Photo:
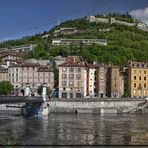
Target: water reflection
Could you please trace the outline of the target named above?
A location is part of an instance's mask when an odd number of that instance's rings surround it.
[[[4,142],[9,145],[11,141],[12,144],[25,145],[81,145],[137,145],[141,145],[148,144],[147,140],[148,138],[148,125],[147,127],[148,119],[148,115],[105,115],[101,116],[97,114],[76,114],[78,115],[70,114],[52,114],[48,117],[34,117],[26,119],[21,117],[15,118],[4,118],[0,117],[0,144],[4,144]]]

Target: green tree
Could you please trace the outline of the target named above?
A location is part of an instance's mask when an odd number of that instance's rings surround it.
[[[43,85],[41,85],[39,86],[37,91],[39,95],[43,95],[42,94]],[[47,87],[47,96],[51,96],[50,95],[51,92],[49,87]]]
[[[57,67],[55,65],[54,67],[54,88],[57,88],[58,87],[59,79],[59,71]]]
[[[122,97],[126,98],[130,96],[129,95],[127,91],[125,91]]]
[[[0,95],[10,95],[12,93],[13,89],[13,85],[8,81],[4,81],[0,82]]]

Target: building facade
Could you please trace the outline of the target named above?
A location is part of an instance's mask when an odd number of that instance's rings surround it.
[[[94,97],[100,98],[109,97],[120,98],[124,93],[124,77],[120,74],[120,70],[119,67],[115,66],[99,64],[89,64],[85,62],[79,57],[74,57],[72,56],[67,58],[65,62],[63,64],[59,65],[59,98],[96,98]]]
[[[92,45],[93,43],[96,44],[106,46],[107,44],[107,40],[103,39],[68,39],[58,38],[60,39],[56,38],[58,39],[53,39],[52,41],[52,45],[75,45],[80,46],[81,43],[85,45]]]
[[[68,57],[66,60],[66,62],[60,65],[59,66],[59,98],[84,98],[86,95],[86,83],[87,77],[85,64],[82,58],[80,57],[75,56],[71,57]]]
[[[51,91],[54,87],[54,77],[53,68],[50,68],[33,63],[25,63],[18,65],[19,64],[13,65],[11,65],[8,69],[9,76],[9,80],[13,85],[15,90],[19,90],[20,93],[24,92],[27,84],[30,88],[32,92],[32,94],[37,95],[37,90],[39,86],[44,84],[45,83],[50,89]]]
[[[141,96],[139,97],[147,96],[148,94],[148,63],[146,62],[136,62],[130,61],[128,64],[128,91],[130,96],[132,97],[136,96],[137,97]]]
[[[91,99],[92,98],[97,96],[97,80],[96,65],[94,64],[87,64],[87,97],[88,95]]]
[[[111,66],[108,68],[106,80],[107,81],[106,84],[107,85],[106,88],[106,94],[108,97],[115,98],[119,98],[123,96],[124,92],[124,81],[123,76],[120,75],[120,71],[119,67],[115,66]]]
[[[101,64],[97,66],[97,91],[98,97],[102,98],[106,97],[106,75],[108,68],[106,65]]]
[[[0,82],[4,81],[8,81],[8,69],[2,68],[0,68]]]

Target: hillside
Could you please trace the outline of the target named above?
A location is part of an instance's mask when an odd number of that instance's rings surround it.
[[[38,34],[34,36],[28,37],[24,37],[23,39],[4,42],[4,43],[0,44],[0,47],[9,47],[15,45],[23,44],[34,43],[38,45],[34,50],[28,57],[29,58],[33,57],[39,59],[39,58],[44,59],[52,59],[58,55],[66,56],[71,55],[80,55],[87,59],[89,63],[94,61],[102,62],[108,64],[113,64],[121,66],[126,65],[126,62],[130,59],[138,61],[148,60],[148,33],[144,31],[140,30],[135,26],[130,27],[130,26],[115,24],[111,24],[90,22],[86,20],[82,19],[78,19],[74,20],[69,20],[60,24],[60,25],[56,26],[49,31],[42,34]],[[78,39],[86,38],[86,39],[90,38],[94,39],[96,38],[101,39],[105,39],[109,42],[107,46],[96,45],[94,44],[90,46],[85,46],[81,43],[79,47],[73,45],[67,46],[55,46],[51,45],[52,38],[68,38],[72,39],[80,38]],[[75,27],[78,31],[73,34],[67,34],[59,33],[55,35],[55,30],[59,30],[60,28],[64,28],[67,27]],[[134,22],[134,20],[125,15],[118,15],[119,20],[126,20],[129,22]],[[48,33],[48,37],[42,39],[43,35],[47,35]]]

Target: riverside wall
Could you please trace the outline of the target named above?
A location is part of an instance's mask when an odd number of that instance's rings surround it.
[[[144,99],[132,99],[126,98],[128,99],[83,99],[79,100],[75,99],[51,99],[50,102],[50,112],[58,112],[73,113],[77,112],[80,113],[100,113],[105,109],[107,109],[106,113],[116,113],[117,111],[118,110],[123,109],[127,109],[131,107],[136,106],[137,104],[142,102],[146,100]]]

